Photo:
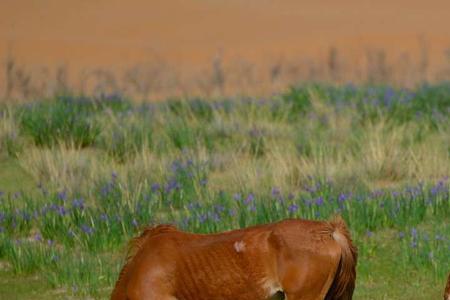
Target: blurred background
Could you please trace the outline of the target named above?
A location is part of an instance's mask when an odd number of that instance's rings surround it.
[[[420,82],[450,79],[450,2],[443,0],[362,1],[358,0],[331,1],[221,0],[155,0],[107,1],[1,0],[0,5],[0,57],[2,69],[0,76],[0,94],[2,98],[17,99],[47,96],[68,89],[86,94],[115,93],[132,96],[136,100],[160,99],[168,96],[267,95],[277,92],[289,85],[306,81],[370,83],[387,83],[410,87]]]
[[[125,259],[127,242],[149,224],[170,223],[190,232],[212,233],[290,218],[325,220],[339,213],[346,220],[359,251],[355,299],[440,300],[450,267],[450,0],[382,0],[298,1],[288,0],[106,0],[0,0],[0,299],[108,299]]]

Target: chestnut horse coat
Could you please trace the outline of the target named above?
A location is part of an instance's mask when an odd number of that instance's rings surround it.
[[[128,259],[121,272],[112,294],[111,300],[249,300],[286,299],[290,300],[352,299],[356,275],[355,270],[357,258],[356,248],[352,244],[346,225],[341,218],[329,222],[298,220],[287,220],[276,223],[251,227],[222,233],[205,235],[182,232],[170,225],[162,225],[145,229],[143,233],[132,241]]]

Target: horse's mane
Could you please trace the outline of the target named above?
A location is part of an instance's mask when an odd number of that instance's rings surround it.
[[[120,295],[125,292],[122,284],[131,265],[135,256],[140,252],[148,239],[159,234],[175,231],[177,231],[176,225],[168,224],[159,224],[161,225],[149,226],[144,228],[139,236],[132,238],[128,244],[128,249],[127,254],[124,265],[122,269],[119,274],[119,276],[112,294],[112,299],[121,299]]]

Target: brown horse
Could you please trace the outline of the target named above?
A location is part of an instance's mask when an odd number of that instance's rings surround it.
[[[355,284],[357,252],[351,241],[349,232],[341,217],[329,222],[298,220],[289,220],[216,234],[205,235],[182,232],[170,225],[162,225],[145,229],[143,233],[132,241],[128,259],[120,274],[111,296],[111,300],[223,300],[227,299],[240,300],[264,300],[268,299],[313,300],[319,299],[336,300],[352,299]]]
[[[450,300],[450,273],[449,273],[446,286],[444,293],[444,300]]]

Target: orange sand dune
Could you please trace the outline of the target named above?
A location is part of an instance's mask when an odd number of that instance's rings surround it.
[[[406,53],[416,58],[426,51],[431,69],[436,68],[445,61],[444,51],[450,47],[450,1],[446,0],[343,0],[339,1],[267,0],[134,0],[127,1],[101,0],[92,1],[86,0],[1,0],[0,5],[0,60],[9,54],[21,64],[32,66],[50,66],[67,65],[73,73],[91,67],[124,67],[156,58],[170,62],[180,68],[191,68],[211,63],[212,58],[218,53],[222,54],[225,61],[235,58],[245,59],[254,63],[265,63],[276,60],[302,57],[325,58],[330,47],[334,45],[351,63],[358,63],[358,57],[369,48],[380,48],[393,57]]]

